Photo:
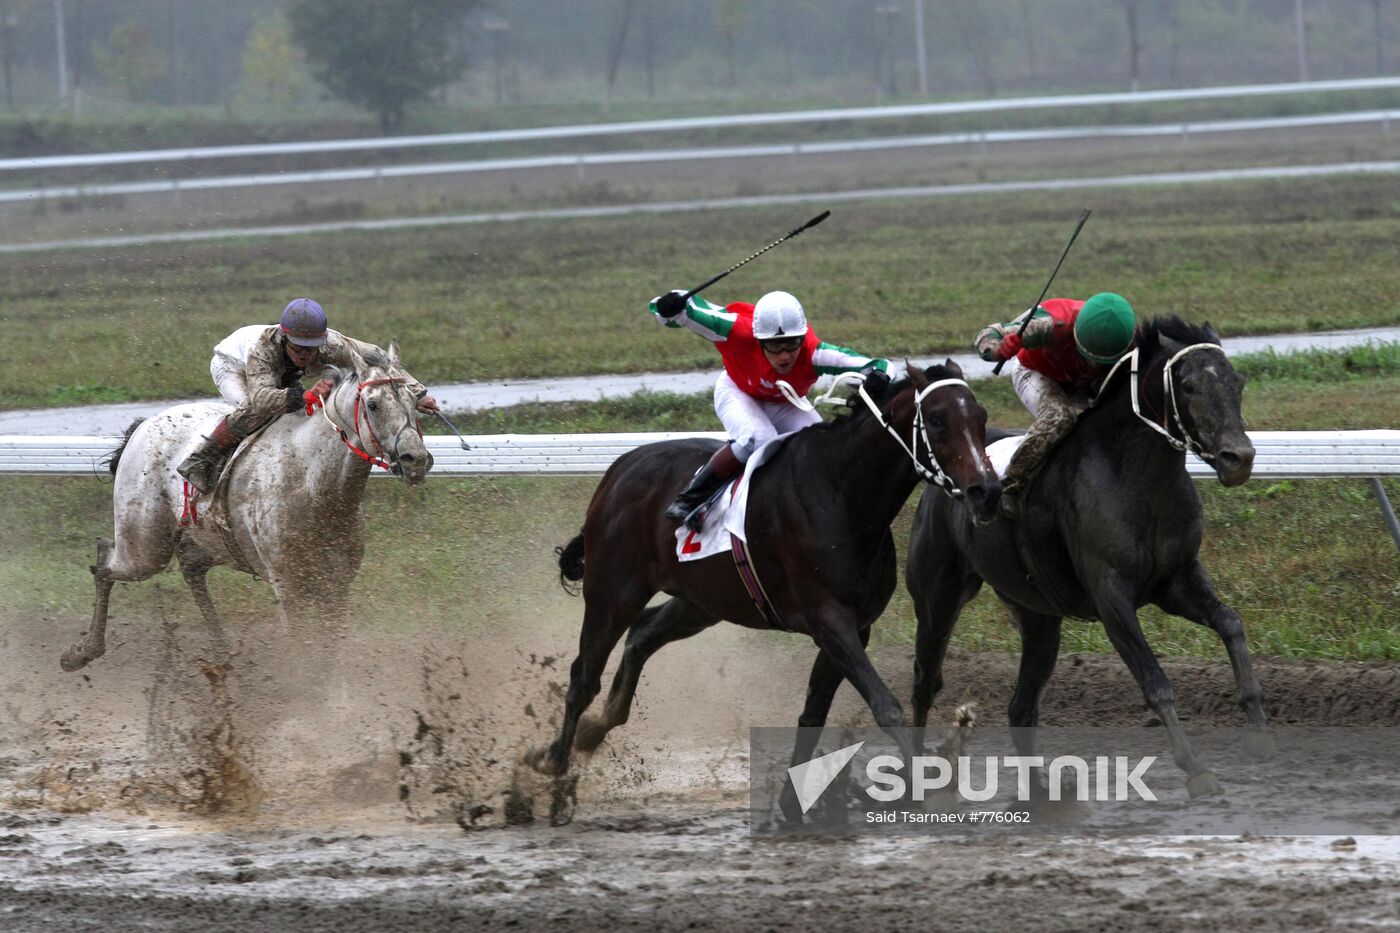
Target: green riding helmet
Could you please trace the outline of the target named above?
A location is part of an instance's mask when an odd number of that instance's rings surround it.
[[[1135,316],[1131,304],[1118,294],[1103,291],[1090,297],[1081,308],[1074,324],[1074,333],[1080,355],[1091,361],[1103,365],[1112,365],[1132,346],[1135,333]]]

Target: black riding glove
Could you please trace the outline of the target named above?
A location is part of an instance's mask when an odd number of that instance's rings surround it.
[[[873,399],[879,399],[891,383],[890,377],[874,363],[870,363],[860,371],[865,378],[863,386],[867,394]]]
[[[680,290],[673,290],[658,297],[654,302],[657,314],[664,319],[668,320],[676,317],[685,310],[687,302],[685,292]]]

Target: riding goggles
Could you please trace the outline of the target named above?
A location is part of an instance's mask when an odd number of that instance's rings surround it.
[[[777,354],[788,352],[797,352],[802,346],[805,338],[801,336],[761,340],[760,345],[765,351]]]

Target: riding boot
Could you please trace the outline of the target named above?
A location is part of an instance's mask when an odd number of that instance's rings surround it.
[[[1032,424],[1023,441],[1014,454],[1002,480],[1002,492],[998,502],[998,512],[1003,518],[1014,519],[1019,517],[1021,495],[1042,466],[1049,451],[1056,445],[1074,428],[1077,413],[1072,409],[1045,412]]]
[[[687,486],[667,509],[665,514],[668,519],[677,523],[684,523],[693,531],[701,531],[704,516],[702,506],[732,478],[743,470],[743,464],[734,453],[731,446],[727,444],[722,447],[696,472]]]
[[[208,494],[213,490],[231,453],[246,436],[233,428],[227,416],[218,422],[209,436],[176,468],[176,472],[203,494]]]

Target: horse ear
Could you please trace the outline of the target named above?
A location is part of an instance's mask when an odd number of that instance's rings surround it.
[[[911,383],[917,390],[921,390],[930,383],[927,376],[923,370],[905,358],[904,364]]]
[[[397,369],[401,368],[399,353],[399,348],[396,338],[392,338],[389,344],[388,350],[390,367],[393,369]]]
[[[960,366],[951,358],[946,358],[944,364],[945,368],[949,370],[953,378],[963,378],[964,373]]]
[[[1209,339],[1218,345],[1222,342],[1219,333],[1209,321],[1205,321],[1202,326]]]

